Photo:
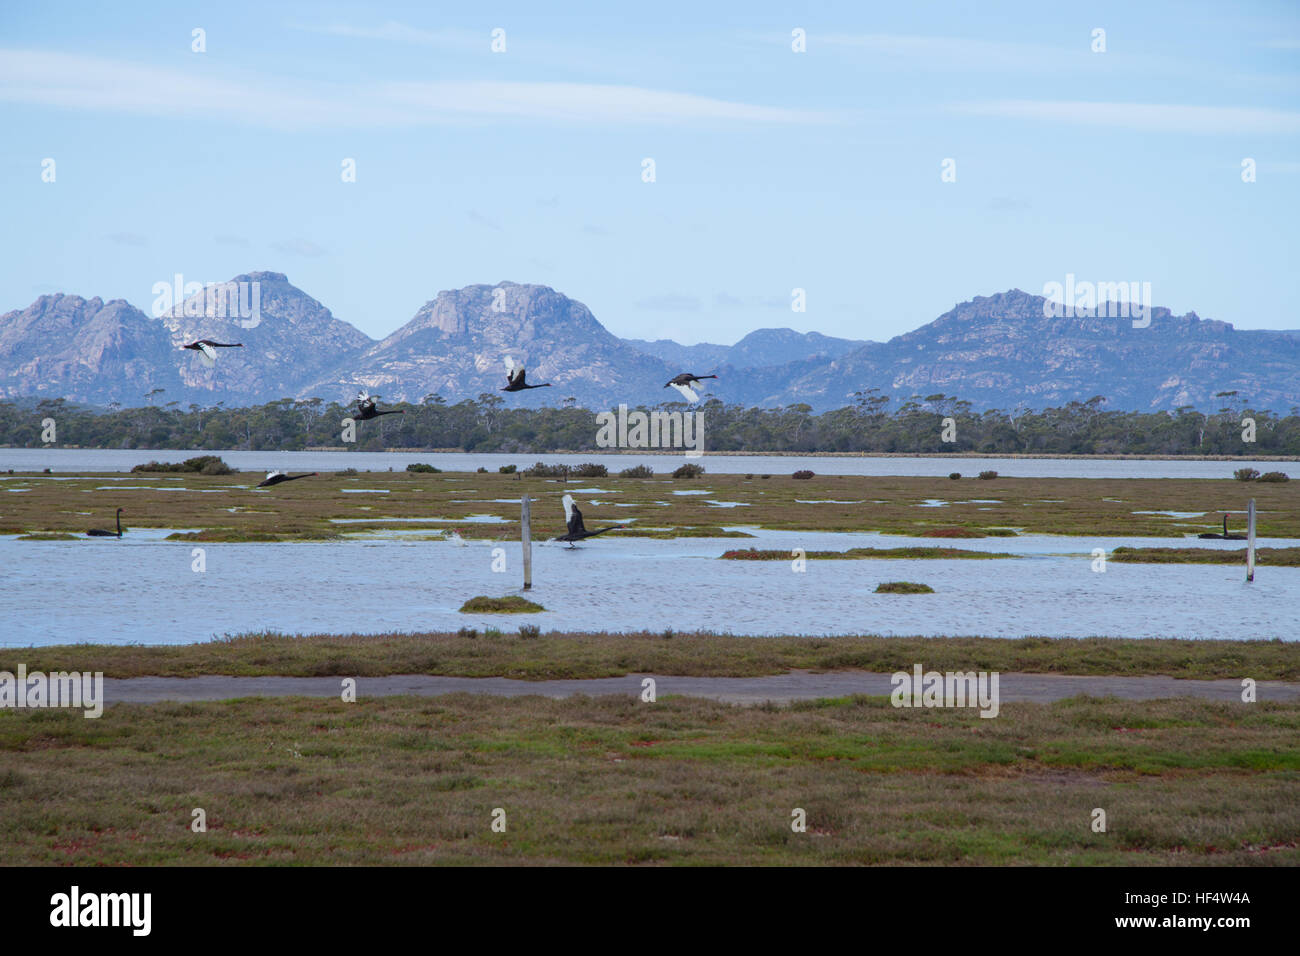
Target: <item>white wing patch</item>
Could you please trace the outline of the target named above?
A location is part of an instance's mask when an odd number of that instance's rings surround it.
[[[682,385],[673,383],[671,387],[681,394],[688,401],[692,403],[698,402],[699,398],[698,394],[688,385]]]
[[[513,381],[519,373],[523,372],[524,367],[516,363],[512,356],[507,355],[505,358],[505,363],[507,370],[509,380]]]
[[[574,500],[571,495],[566,494],[563,497],[562,501],[565,511],[566,524],[572,520],[572,512],[575,505]]]
[[[200,359],[204,366],[211,368],[214,367],[217,355],[216,350],[207,344],[200,343],[199,348],[199,353]]]

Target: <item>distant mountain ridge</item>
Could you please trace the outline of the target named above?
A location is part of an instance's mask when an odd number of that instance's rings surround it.
[[[177,369],[187,392],[200,392],[235,402],[248,392],[264,396],[263,400],[300,395],[338,362],[340,356],[351,356],[374,343],[372,339],[350,324],[335,318],[326,307],[288,282],[286,275],[272,272],[246,273],[178,303],[160,318],[180,359]],[[208,368],[180,346],[201,338],[243,344],[243,350],[220,355],[214,368]],[[256,305],[257,313],[244,318],[229,303],[238,300],[238,283],[257,283],[257,297],[245,296],[240,304]]]
[[[757,330],[748,334],[734,345],[728,346],[705,343],[687,346],[668,340],[649,341],[634,339],[624,340],[631,346],[671,364],[681,365],[685,370],[702,373],[720,365],[729,365],[736,368],[755,368],[781,365],[818,356],[833,358],[873,343],[826,336],[816,332],[800,333],[788,328]]]
[[[308,388],[311,395],[351,398],[359,386],[380,394],[388,401],[419,401],[428,394],[439,394],[450,402],[500,390],[507,382],[505,357],[526,365],[529,384],[550,383],[550,389],[511,394],[507,401],[543,401],[554,405],[572,396],[580,405],[602,407],[612,400],[638,402],[663,398],[655,392],[674,374],[665,363],[641,353],[605,329],[585,306],[545,286],[501,282],[495,286],[479,285],[443,292],[424,305],[409,322],[366,350],[339,365]]]
[[[873,387],[900,403],[914,395],[949,394],[982,408],[1045,407],[1104,394],[1114,409],[1170,410],[1185,404],[1217,410],[1216,392],[1235,390],[1254,407],[1284,410],[1300,403],[1300,336],[1290,332],[1238,331],[1231,324],[1154,308],[1148,328],[1133,328],[1130,319],[1045,317],[1044,298],[1016,290],[966,301],[912,332],[884,342],[858,341],[784,329],[757,329],[732,346],[621,339],[606,330],[586,306],[546,286],[503,282],[440,292],[393,333],[375,342],[278,273],[250,271],[152,317],[125,301],[52,294],[0,317],[0,397],[62,397],[81,403],[139,405],[151,391],[163,402],[252,404],[284,398],[350,400],[361,387],[389,401],[418,401],[436,393],[449,403],[491,392],[510,405],[575,403],[592,409],[678,400],[663,384],[681,371],[720,376],[702,383],[705,396],[760,408],[805,403],[820,411],[852,404],[857,394]],[[179,346],[198,338],[244,343],[241,349],[222,350],[213,369]],[[504,394],[506,355],[526,364],[529,382],[550,388]],[[256,322],[228,308],[241,283],[258,283]]]

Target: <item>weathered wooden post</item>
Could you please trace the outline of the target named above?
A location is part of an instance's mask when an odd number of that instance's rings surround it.
[[[1256,534],[1256,504],[1255,499],[1250,499],[1247,516],[1248,520],[1247,547],[1247,582],[1253,582],[1255,568]]]
[[[530,498],[527,494],[521,496],[521,538],[524,578],[523,590],[530,590],[532,585],[531,564],[531,539],[530,516]]]

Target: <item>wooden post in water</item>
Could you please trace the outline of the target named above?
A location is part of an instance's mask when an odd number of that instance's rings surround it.
[[[1248,508],[1247,559],[1247,582],[1253,582],[1255,569],[1256,533],[1256,504],[1255,499],[1250,499]]]
[[[521,538],[524,578],[523,590],[531,590],[532,583],[531,550],[530,505],[530,498],[527,494],[521,496]]]

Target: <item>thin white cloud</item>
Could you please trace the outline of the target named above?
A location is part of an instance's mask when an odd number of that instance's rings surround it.
[[[104,237],[109,241],[119,245],[142,247],[148,245],[148,241],[145,237],[138,234],[127,232],[115,232]]]
[[[1300,113],[1266,108],[1066,101],[999,100],[958,104],[952,107],[954,111],[974,115],[1130,129],[1153,132],[1220,134],[1293,134],[1300,131]]]
[[[486,31],[480,34],[458,29],[425,30],[392,19],[377,25],[368,26],[337,22],[317,25],[294,23],[288,25],[292,30],[340,37],[388,41],[436,47],[465,49],[477,46],[488,52],[490,36]]]
[[[1098,75],[1115,73],[1155,75],[1203,74],[1204,62],[1127,48],[1120,38],[1110,37],[1105,52],[1093,52],[1092,24],[1067,33],[1054,33],[1052,44],[966,37],[893,34],[810,33],[808,39],[810,52],[821,46],[855,57],[855,67],[890,71],[1003,73],[1007,74],[1081,72]]]
[[[467,218],[471,221],[477,224],[493,230],[502,231],[502,226],[495,221],[473,209],[467,210]]]
[[[717,292],[713,298],[713,307],[719,309],[789,309],[789,300],[780,297],[762,296],[738,296],[725,292]]]
[[[640,310],[657,311],[694,312],[701,310],[701,303],[698,297],[675,293],[669,293],[644,298],[634,303],[634,307]]]
[[[394,83],[381,88],[385,102],[402,105],[430,117],[482,117],[611,122],[661,122],[701,120],[731,120],[776,123],[799,123],[825,121],[830,116],[814,112],[752,105],[682,93],[627,86],[555,82],[486,82]]]
[[[319,257],[325,254],[326,250],[310,240],[303,238],[294,238],[271,243],[274,249],[284,254],[313,258]]]
[[[485,120],[529,120],[612,123],[666,123],[700,121],[730,121],[787,124],[829,122],[836,114],[747,104],[690,94],[628,86],[554,82],[412,82],[360,85],[303,86],[268,77],[245,80],[220,80],[198,70],[164,69],[102,58],[40,51],[0,50],[0,100],[86,111],[214,119],[276,128],[406,126]]]
[[[1061,67],[1063,58],[1089,54],[1089,33],[1082,32],[1078,50],[1056,49],[1044,45],[985,40],[976,38],[889,34],[848,34],[834,33],[809,35],[810,48],[819,43],[861,52],[875,57],[950,70],[963,70],[975,68],[995,68],[1001,70],[1017,70]]]

